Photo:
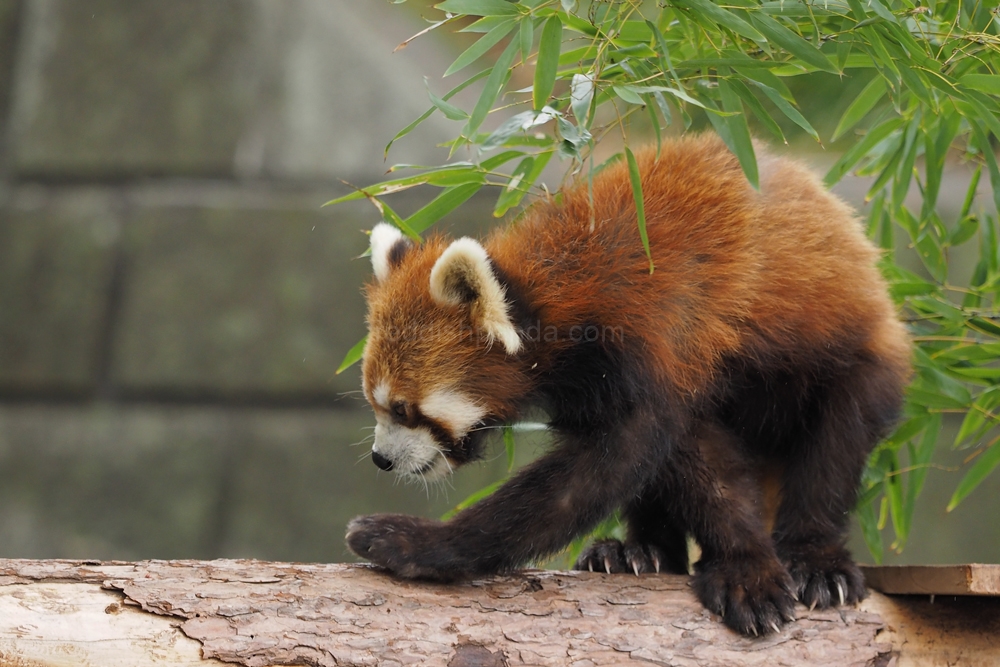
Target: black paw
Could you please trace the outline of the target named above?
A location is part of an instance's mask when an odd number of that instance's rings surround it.
[[[435,554],[440,555],[440,550],[436,550],[436,533],[440,528],[440,523],[405,515],[382,514],[358,517],[349,522],[346,536],[347,544],[353,553],[391,571],[398,576],[411,579],[420,578],[443,580],[455,579],[456,575],[444,563],[434,563]]]
[[[795,600],[792,593],[792,582],[781,563],[774,559],[745,559],[700,563],[692,584],[701,602],[711,611],[722,616],[723,620],[728,627],[747,636],[760,636],[779,631],[784,623],[795,619],[794,610]]]
[[[815,608],[823,609],[833,606],[848,604],[854,605],[868,596],[862,573],[845,549],[841,547],[826,548],[820,552],[796,550],[782,556],[793,581],[793,590],[801,602],[811,610]]]
[[[631,542],[623,543],[619,540],[609,539],[595,542],[583,551],[574,566],[575,570],[585,570],[609,573],[633,573],[637,575],[644,573],[659,573],[665,562],[664,554],[658,547]]]

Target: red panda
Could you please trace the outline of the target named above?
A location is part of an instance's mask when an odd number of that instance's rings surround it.
[[[412,477],[439,477],[481,454],[484,429],[514,420],[530,405],[546,410],[556,439],[551,451],[518,472],[495,493],[444,523],[400,514],[358,517],[347,526],[351,551],[402,577],[449,581],[514,570],[563,548],[617,509],[627,524],[627,539],[594,543],[575,567],[612,572],[688,572],[687,535],[702,547],[692,585],[702,603],[735,630],[748,635],[767,634],[793,618],[796,599],[811,608],[856,602],[867,596],[862,575],[845,547],[846,528],[868,454],[895,423],[909,371],[910,343],[875,265],[878,256],[849,207],[823,188],[815,176],[794,161],[764,154],[759,160],[760,192],[750,187],[737,161],[717,136],[707,134],[672,141],[638,155],[653,270],[642,246],[627,167],[621,163],[566,191],[561,202],[537,201],[520,220],[485,240],[431,238],[417,246],[384,222],[370,234],[375,279],[367,287],[369,337],[363,358],[363,389],[377,416],[372,458],[378,467]]]

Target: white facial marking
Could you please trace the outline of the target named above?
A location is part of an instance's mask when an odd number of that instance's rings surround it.
[[[387,410],[389,409],[389,385],[385,382],[381,382],[372,391],[373,398],[377,405]]]
[[[451,467],[441,451],[431,432],[423,427],[409,428],[381,417],[377,417],[373,450],[393,463],[393,470],[402,475],[409,477],[420,477],[431,480],[441,478],[451,471]]]
[[[440,389],[432,392],[420,402],[420,411],[426,416],[444,425],[450,432],[453,438],[458,439],[464,436],[487,415],[486,408],[460,392],[448,389]]]

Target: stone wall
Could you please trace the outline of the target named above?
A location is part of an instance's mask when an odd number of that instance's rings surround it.
[[[503,470],[503,455],[454,477],[453,485],[431,490],[398,485],[367,461],[370,413],[358,396],[358,370],[334,375],[343,354],[364,334],[360,286],[370,269],[360,255],[376,215],[368,204],[321,208],[323,201],[383,174],[382,148],[394,133],[428,108],[423,75],[435,82],[455,52],[437,33],[393,54],[395,46],[427,25],[412,7],[378,0],[0,0],[0,557],[157,558],[222,556],[331,561],[347,558],[341,533],[351,515],[374,511],[441,512]],[[1000,490],[998,474],[947,519],[942,511],[959,475],[934,471],[928,480],[906,562],[993,560],[1000,540],[987,513]],[[390,162],[435,163],[446,156],[436,144],[450,137],[455,127],[436,115],[394,147]],[[472,201],[450,223],[467,228],[489,218],[488,203]],[[943,206],[958,210],[967,176],[942,188]],[[421,194],[402,194],[393,203],[402,213],[419,207]],[[847,180],[840,193],[859,203],[867,187]],[[964,453],[942,454],[940,465],[959,467]]]
[[[503,464],[485,465],[446,493],[396,485],[390,475],[377,476],[363,444],[372,415],[357,395],[358,371],[334,375],[344,353],[365,333],[360,286],[371,270],[361,254],[377,212],[367,204],[321,209],[321,203],[347,190],[340,180],[362,184],[381,176],[383,147],[395,132],[428,108],[422,77],[443,72],[450,51],[426,39],[393,56],[392,48],[424,26],[416,12],[385,3],[342,0],[149,0],[0,0],[0,532],[0,556],[111,558],[250,556],[299,560],[338,560],[346,557],[342,538],[345,522],[358,512],[394,509],[440,514]],[[391,161],[418,163],[444,159],[436,144],[449,136],[443,119],[434,118],[392,150]],[[397,204],[404,211],[422,202],[404,197]]]

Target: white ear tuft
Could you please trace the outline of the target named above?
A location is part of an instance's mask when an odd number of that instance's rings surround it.
[[[395,244],[403,239],[402,232],[397,228],[385,222],[379,222],[372,230],[370,236],[371,260],[376,279],[380,282],[384,282],[389,275],[392,267],[389,257],[391,251]]]
[[[474,322],[482,327],[490,343],[498,338],[508,355],[521,351],[522,343],[509,315],[505,292],[494,274],[488,255],[483,247],[475,240],[465,237],[452,242],[435,263],[430,275],[430,293],[433,300],[442,305],[456,306],[468,304]]]

